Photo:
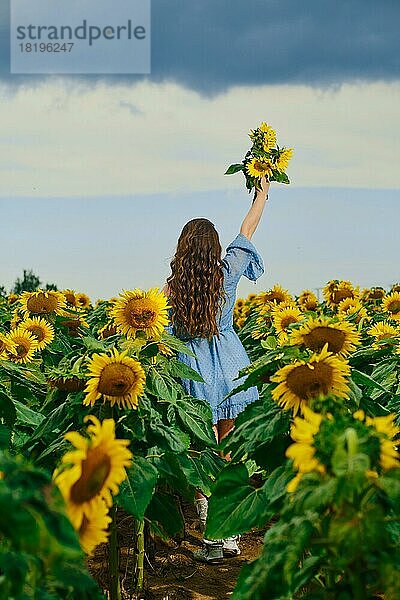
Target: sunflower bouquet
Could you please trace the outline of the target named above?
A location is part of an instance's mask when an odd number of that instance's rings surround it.
[[[274,129],[265,122],[262,122],[258,128],[250,131],[249,136],[252,141],[252,146],[247,152],[241,163],[231,164],[224,174],[228,175],[243,171],[246,182],[246,188],[251,192],[253,188],[258,189],[260,180],[264,175],[270,181],[288,184],[290,183],[286,170],[293,153],[293,148],[280,148],[277,143],[276,133]]]

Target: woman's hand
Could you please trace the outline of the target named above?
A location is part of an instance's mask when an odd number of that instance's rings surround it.
[[[266,179],[266,176],[263,176],[260,181],[260,187],[261,191],[267,195],[269,191],[270,186],[270,182]]]
[[[258,184],[255,188],[255,190],[253,200],[253,204],[256,199],[256,198],[261,196],[264,200],[265,200],[268,194],[270,186],[270,182],[267,180],[265,176],[263,176],[258,183]]]

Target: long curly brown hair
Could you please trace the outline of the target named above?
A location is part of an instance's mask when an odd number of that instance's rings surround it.
[[[167,278],[169,301],[172,308],[171,319],[175,334],[181,338],[204,338],[211,339],[213,335],[218,335],[217,315],[224,299],[221,248],[218,234],[213,224],[205,218],[197,218],[188,222],[183,228],[179,238],[175,254],[170,264],[171,268],[171,275]]]

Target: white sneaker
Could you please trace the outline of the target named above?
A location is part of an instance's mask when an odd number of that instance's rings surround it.
[[[238,545],[238,543],[240,540],[240,535],[235,535],[237,536],[232,536],[224,539],[223,542],[223,555],[227,557],[232,557],[237,556],[241,554],[241,551]]]
[[[202,550],[193,551],[193,556],[196,561],[205,563],[210,564],[221,564],[223,561],[223,545],[222,540],[210,541],[206,540],[208,541],[204,541]]]
[[[195,505],[197,513],[199,517],[199,521],[200,531],[205,532],[208,509],[208,499],[204,497],[205,498],[196,499],[195,501]]]

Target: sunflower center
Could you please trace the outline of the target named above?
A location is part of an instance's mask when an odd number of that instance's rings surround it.
[[[67,303],[73,306],[77,305],[76,304],[76,299],[74,295],[75,294],[70,293],[66,292],[68,293],[64,293],[64,295],[66,299]]]
[[[330,388],[331,388],[333,379],[333,370],[328,364],[321,362],[313,364],[314,369],[310,369],[307,365],[301,365],[292,370],[287,377],[287,386],[292,392],[302,400],[307,400],[315,397],[321,394],[323,395],[327,395]]]
[[[28,354],[30,347],[30,346],[29,342],[25,344],[23,340],[18,340],[15,349],[15,354],[19,357],[24,357]]]
[[[80,504],[90,501],[94,497],[99,494],[111,470],[111,462],[109,456],[95,448],[89,450],[86,458],[82,463],[82,472],[80,477],[71,488],[71,499],[73,503]]]
[[[383,290],[372,290],[374,291],[370,292],[369,297],[371,299],[378,299],[382,298],[385,294]]]
[[[340,290],[337,290],[332,293],[332,302],[336,304],[338,304],[343,300],[347,298],[353,298],[354,296],[352,291],[348,289],[344,289]]]
[[[136,329],[144,329],[149,327],[155,323],[157,319],[157,315],[153,308],[147,303],[145,299],[131,299],[126,305],[124,311],[124,315],[128,323]]]
[[[136,374],[129,366],[119,363],[111,363],[104,367],[101,374],[98,385],[98,390],[101,394],[114,397],[118,397],[123,396],[129,392],[136,380]]]
[[[285,316],[287,317],[283,317],[281,321],[281,326],[282,330],[284,330],[292,323],[294,323],[298,322],[297,318],[296,318],[292,316]]]
[[[33,334],[40,343],[45,337],[45,333],[43,329],[41,327],[37,326],[32,326],[30,327],[29,328],[29,332]]]
[[[328,352],[338,353],[342,350],[346,337],[346,333],[338,329],[321,326],[322,327],[317,327],[307,334],[303,335],[304,344],[313,351],[321,351],[327,342],[328,344]]]
[[[6,345],[4,341],[0,339],[0,353],[4,350]]]
[[[58,301],[56,297],[52,295],[48,296],[41,292],[38,295],[30,297],[27,301],[27,308],[29,312],[37,314],[38,313],[45,313],[45,314],[53,312],[58,308]]]
[[[268,301],[273,302],[279,303],[283,302],[284,298],[284,297],[279,294],[273,292],[269,294],[267,294],[267,297],[266,297]]]
[[[392,313],[396,313],[400,312],[400,302],[399,300],[395,300],[391,302],[390,302],[388,306],[388,311]]]

